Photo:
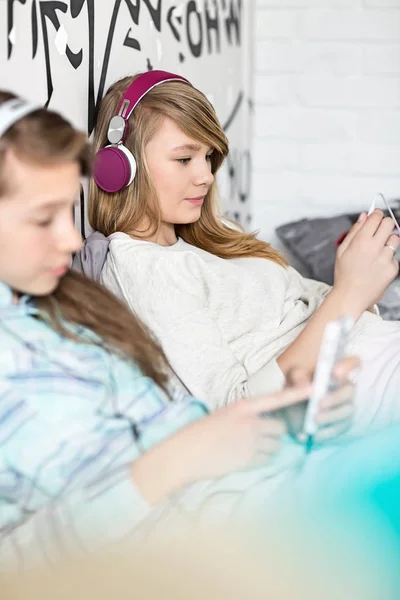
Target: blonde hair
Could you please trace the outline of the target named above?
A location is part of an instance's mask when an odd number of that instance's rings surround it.
[[[103,287],[78,273],[70,270],[61,280],[56,290],[49,295],[36,297],[35,302],[40,311],[42,318],[54,329],[66,337],[79,341],[87,341],[74,336],[63,323],[67,321],[80,325],[96,333],[100,339],[99,344],[105,344],[124,357],[133,360],[140,368],[144,374],[150,377],[167,392],[167,361],[161,348],[152,337],[147,329],[125,304]],[[40,109],[16,121],[0,139],[0,166],[4,164],[5,153],[11,150],[21,159],[38,165],[59,164],[70,161],[78,162],[82,175],[89,175],[91,169],[92,151],[85,134],[76,130],[65,119],[55,112]],[[3,166],[0,170],[0,200],[8,191],[12,184],[11,180]],[[12,93],[0,91],[0,104],[17,97]]]
[[[139,232],[145,237],[150,237],[157,233],[161,223],[161,211],[156,191],[151,179],[145,156],[145,148],[159,127],[163,119],[167,117],[177,124],[184,133],[194,140],[214,149],[211,160],[212,173],[216,174],[229,152],[228,141],[213,107],[204,94],[192,86],[180,81],[168,81],[150,90],[142,99],[129,118],[129,130],[124,144],[135,156],[137,163],[135,182],[118,193],[106,193],[91,180],[89,198],[89,222],[92,227],[107,236],[118,231],[136,235],[140,226],[145,222],[149,223],[148,230]],[[257,257],[266,258],[283,266],[287,264],[284,258],[266,242],[257,239],[256,233],[246,233],[226,225],[221,220],[218,209],[218,188],[214,180],[204,202],[199,220],[194,223],[175,225],[176,234],[188,243],[205,250],[222,258]],[[101,102],[94,134],[94,146],[95,152],[107,144],[107,133],[110,120],[116,113],[120,101],[129,86],[141,74],[121,79],[111,86]]]

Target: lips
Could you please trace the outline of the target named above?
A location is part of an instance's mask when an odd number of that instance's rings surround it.
[[[205,196],[198,196],[200,197],[192,198],[186,198],[187,201],[192,203],[193,204],[200,204],[204,202],[204,200]]]
[[[67,271],[68,269],[68,265],[64,265],[51,270],[51,273],[56,276],[59,277],[63,276]]]

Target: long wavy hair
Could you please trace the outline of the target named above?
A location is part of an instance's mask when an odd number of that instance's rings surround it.
[[[82,326],[97,334],[100,344],[105,344],[123,357],[134,361],[145,375],[149,376],[167,392],[167,363],[164,353],[146,328],[124,303],[103,287],[70,269],[61,280],[55,291],[48,295],[34,297],[43,319],[64,336],[80,341],[87,341],[73,335],[63,323],[71,322]],[[9,185],[8,173],[3,169],[5,153],[11,149],[20,159],[39,165],[60,164],[72,161],[78,162],[82,176],[89,176],[91,171],[92,151],[85,134],[76,130],[63,118],[55,112],[39,109],[17,121],[0,139],[0,201],[7,193]],[[0,91],[0,104],[17,97],[9,92]]]
[[[229,152],[228,141],[213,107],[204,94],[194,87],[182,81],[167,81],[149,91],[142,99],[129,118],[129,130],[124,144],[136,157],[137,171],[134,182],[120,192],[110,193],[101,190],[92,179],[90,184],[89,203],[89,222],[93,228],[107,236],[118,231],[130,234],[139,232],[145,239],[151,237],[157,232],[161,224],[161,210],[156,190],[152,182],[145,155],[145,149],[166,116],[176,123],[184,133],[194,140],[214,149],[211,160],[212,173],[216,174]],[[188,243],[205,250],[222,258],[257,257],[266,258],[284,266],[288,265],[282,255],[265,242],[257,239],[256,233],[246,233],[223,223],[218,206],[218,190],[216,180],[209,190],[202,207],[200,219],[193,223],[175,225],[176,234]],[[140,74],[120,79],[110,87],[101,102],[94,133],[94,146],[95,152],[107,144],[107,133],[110,120],[116,114],[121,98],[129,86]],[[149,223],[148,228],[142,231],[143,223]]]

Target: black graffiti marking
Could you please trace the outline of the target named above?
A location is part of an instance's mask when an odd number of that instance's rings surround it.
[[[176,40],[179,42],[181,41],[181,37],[178,29],[174,23],[173,21],[174,13],[175,9],[176,11],[176,6],[172,6],[169,10],[167,16],[167,21]],[[182,25],[182,18],[180,17],[176,17],[178,23]]]
[[[94,0],[86,0],[88,25],[88,118],[87,123],[89,136],[92,133],[94,126],[96,110],[95,91],[94,74],[94,38],[95,34],[94,27],[95,27]],[[80,10],[79,12],[76,16],[80,15]]]
[[[157,5],[158,6],[154,8],[151,3],[147,0],[144,0],[145,3],[150,13],[151,18],[158,32],[161,32],[161,16],[162,0],[158,0]]]
[[[45,1],[41,0],[39,4],[44,45],[45,59],[47,86],[47,99],[45,106],[47,107],[51,99],[53,91],[52,75],[51,70],[49,46],[47,24],[46,19],[50,20],[57,32],[60,27],[60,22],[57,14],[57,10],[66,13],[68,8],[66,4],[56,1]],[[66,51],[66,55],[71,65],[76,69],[82,64],[83,51],[81,49],[77,54],[74,54],[67,44]]]
[[[104,94],[105,84],[111,53],[112,44],[114,37],[115,29],[121,4],[121,0],[115,0],[112,16],[110,22],[110,26],[107,38],[103,60],[97,96],[96,100],[94,100],[94,95],[90,98],[88,116],[88,129],[89,135],[93,131],[99,104]],[[148,0],[143,0],[149,11],[153,22],[157,30],[161,31],[161,0],[158,0],[156,9]],[[130,0],[125,0],[125,3],[136,26],[139,22],[141,0],[138,0],[134,6]],[[129,37],[129,30],[128,37],[125,38],[126,45],[134,49],[138,49],[133,38]],[[150,60],[148,60],[148,70],[152,70]],[[94,33],[91,43],[94,45]]]
[[[250,196],[251,192],[251,179],[252,167],[251,154],[249,150],[245,150],[241,157],[240,163],[239,194],[239,199],[241,203],[245,203]]]
[[[76,54],[72,52],[68,45],[67,44],[66,51],[66,55],[70,63],[76,71],[80,65],[81,65],[83,56],[83,51],[81,50],[77,53]]]
[[[197,5],[195,0],[190,0],[187,7],[186,18],[186,28],[189,46],[192,54],[194,57],[198,57],[202,55],[203,35],[203,26],[201,16],[197,9]],[[192,30],[191,25],[195,19],[191,18],[193,17],[197,18],[197,22],[198,36],[199,39],[197,43],[194,42],[192,38]]]
[[[49,104],[52,96],[53,90],[52,76],[50,64],[50,58],[48,36],[46,17],[50,11],[54,11],[49,16],[50,20],[54,23],[55,10],[59,9],[66,13],[67,9],[67,6],[58,2],[56,7],[52,1],[44,6],[42,2],[40,2],[40,12],[42,28],[42,32],[44,45],[45,63],[47,86],[47,99],[45,103],[46,108]],[[59,26],[58,16],[55,24]]]
[[[229,196],[232,198],[238,198],[241,203],[245,203],[250,196],[251,190],[251,154],[249,150],[240,151],[235,149],[230,152],[227,158],[227,164],[228,174],[230,182],[229,187]]]
[[[229,45],[241,45],[242,0],[230,0],[228,3],[224,0],[220,0],[220,6],[225,13],[224,17],[219,9],[219,4],[217,0],[204,0],[202,13],[198,8],[196,0],[191,0],[186,4],[185,30],[187,41],[192,55],[196,58],[202,56],[204,45],[204,29],[207,34],[207,50],[210,55],[214,52],[214,47],[212,39],[212,34],[214,33],[216,53],[220,53],[221,49],[221,22],[224,21],[226,34]],[[168,11],[166,20],[176,41],[182,43],[182,17],[175,14],[177,7],[173,5]],[[213,8],[211,12],[211,4]]]
[[[220,53],[221,48],[220,31],[219,11],[218,6],[216,0],[212,0],[214,8],[215,13],[214,17],[211,16],[209,8],[209,2],[206,2],[206,10],[205,14],[206,18],[207,42],[208,46],[208,53],[211,54],[212,52],[212,42],[211,35],[212,31],[215,31],[217,53]]]
[[[240,91],[231,113],[223,126],[224,131],[226,132],[235,120],[238,113],[241,107],[243,100],[244,96],[244,92]]]
[[[53,91],[52,75],[50,61],[50,54],[47,24],[47,20],[49,20],[57,32],[60,27],[60,23],[57,12],[67,13],[68,7],[67,3],[56,1],[47,1],[41,0],[39,3],[45,59],[45,64],[47,87],[47,99],[44,106],[49,106]],[[32,0],[31,11],[32,51],[32,60],[36,57],[38,46],[38,28],[37,5],[36,0]],[[13,45],[9,37],[14,25],[14,3],[17,1],[21,4],[25,5],[27,0],[11,0],[7,0],[8,40],[8,52],[7,56],[10,60],[13,49]],[[81,65],[83,57],[83,53],[82,49],[75,54],[67,43],[65,52],[70,63],[75,70]],[[74,18],[82,10],[82,3],[86,0],[71,0],[71,13]]]
[[[156,29],[161,33],[161,0],[158,0],[157,6],[155,9],[152,5],[148,0],[143,0],[148,8],[153,23]],[[135,5],[132,4],[131,0],[124,0],[127,6],[130,13],[132,19],[135,25],[139,25],[140,14],[141,0],[137,0]],[[140,51],[141,47],[140,43],[137,39],[130,36],[132,29],[131,27],[128,32],[124,41],[124,45],[133,49]]]
[[[88,134],[93,130],[99,102],[104,95],[105,85],[117,21],[119,16],[122,0],[114,0],[113,9],[103,57],[97,92],[95,94],[94,59],[95,13],[94,0],[72,0],[68,3],[54,0],[32,0],[31,11],[32,46],[32,58],[37,57],[38,43],[38,9],[40,18],[44,51],[47,92],[46,107],[50,103],[53,92],[53,79],[49,43],[48,21],[57,32],[60,28],[59,11],[65,14],[69,11],[72,19],[76,19],[86,6],[88,29],[88,54],[87,58],[88,70]],[[235,32],[236,43],[240,44],[242,0],[207,0],[203,2],[201,11],[195,0],[190,0],[186,5],[186,19],[176,14],[176,5],[167,10],[166,21],[176,41],[183,45],[184,41],[183,31],[186,35],[185,40],[193,57],[201,57],[204,47],[204,32],[206,32],[208,53],[221,50],[221,24],[224,20],[229,44],[233,44]],[[161,33],[162,27],[162,1],[138,0],[123,0],[135,27],[139,25],[141,6],[145,5],[156,29]],[[8,60],[12,56],[13,46],[10,35],[14,25],[14,12],[15,2],[26,6],[26,0],[7,0],[8,20]],[[83,48],[74,53],[67,43],[66,56],[73,69],[79,69],[83,60]],[[129,27],[122,44],[140,52],[140,42],[134,36],[134,27]],[[180,63],[185,62],[185,52],[180,50],[178,56]],[[148,58],[148,69],[153,68]]]
[[[242,13],[242,0],[237,0],[236,7],[236,14],[234,14],[234,3],[232,0],[229,4],[229,15],[225,22],[227,36],[229,44],[231,45],[233,44],[232,37],[232,29],[236,30],[235,31],[236,37],[236,43],[239,47],[241,44],[241,26],[240,28]],[[225,2],[222,3],[225,5]]]
[[[109,28],[103,60],[97,96],[96,102],[92,97],[89,108],[90,110],[88,116],[88,126],[89,134],[93,131],[99,104],[104,93],[105,83],[111,51],[112,43],[121,2],[121,0],[115,0],[115,2]]]
[[[32,35],[32,59],[34,59],[36,55],[38,46],[38,30],[37,15],[37,11],[36,0],[33,0],[31,10]]]
[[[77,18],[80,14],[85,3],[85,0],[70,0],[70,11],[72,18]]]
[[[18,1],[20,4],[25,5],[27,0],[11,0],[7,0],[7,59],[10,59],[13,49],[13,45],[10,39],[10,33],[12,32],[14,23],[14,5],[15,1]]]
[[[223,212],[223,216],[227,219],[234,222],[238,223],[240,226],[242,223],[243,218],[240,213],[236,211],[227,210]]]
[[[157,31],[161,32],[161,8],[162,0],[157,0],[157,5],[155,8],[149,0],[142,0],[147,7],[151,17],[153,23],[157,30]],[[133,5],[131,0],[124,0],[127,6],[133,21],[137,25],[139,24],[141,3],[141,0],[136,0],[135,4]]]
[[[130,13],[132,19],[135,24],[137,25],[139,24],[140,4],[140,0],[138,0],[134,6],[130,0],[124,0]]]
[[[139,51],[141,50],[141,48],[140,44],[137,39],[130,37],[130,34],[132,30],[132,28],[130,28],[127,33],[125,39],[123,43],[123,45]]]

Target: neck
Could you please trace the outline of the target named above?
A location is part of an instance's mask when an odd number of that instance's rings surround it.
[[[158,244],[164,246],[170,246],[174,245],[177,241],[177,237],[174,228],[173,231],[161,231],[157,233],[154,237],[155,239],[151,241],[153,241]]]
[[[143,235],[140,231],[136,230],[131,233],[130,235],[135,238],[144,240],[155,243],[162,246],[172,246],[177,242],[177,238],[174,224],[162,222],[158,231],[154,235],[150,236]]]

